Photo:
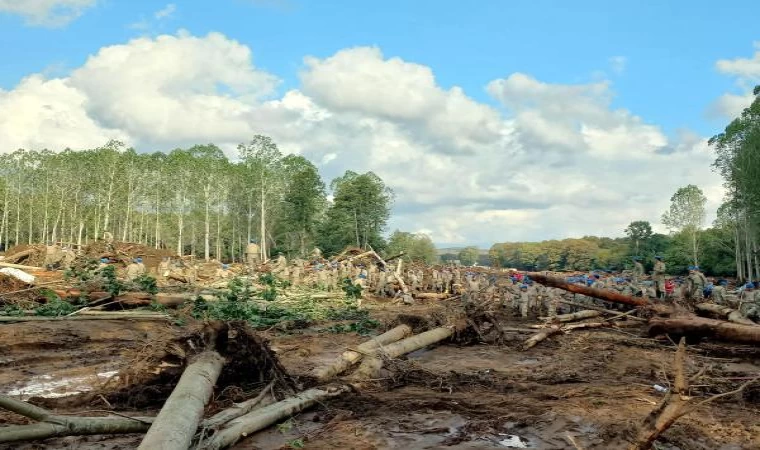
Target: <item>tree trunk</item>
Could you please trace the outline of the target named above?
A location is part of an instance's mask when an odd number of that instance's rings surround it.
[[[591,318],[597,317],[602,315],[602,313],[598,311],[594,310],[584,310],[573,313],[560,315],[550,318],[551,321],[563,323],[565,322],[569,322]]]
[[[558,326],[552,326],[542,330],[537,333],[524,342],[522,350],[527,350],[533,347],[544,340],[554,335],[562,333],[562,328]]]
[[[662,334],[687,335],[697,337],[707,337],[719,340],[730,342],[760,345],[760,326],[752,325],[752,326],[693,316],[683,317],[664,319],[650,319],[649,335],[654,336]]]
[[[710,303],[700,303],[695,305],[695,309],[699,311],[704,312],[717,317],[732,322],[746,325],[757,326],[753,321],[742,316],[740,312],[728,307]]]
[[[221,411],[209,418],[203,421],[201,425],[202,428],[216,428],[248,413],[255,408],[257,409],[268,406],[276,401],[271,392],[274,382],[272,382],[265,387],[261,391],[255,398],[236,404],[232,407]]]
[[[592,297],[607,301],[635,306],[649,306],[653,304],[643,298],[639,298],[627,296],[614,291],[609,290],[597,289],[575,284],[569,283],[559,278],[551,277],[538,273],[528,273],[527,275],[534,281],[547,286],[562,289],[567,291]]]
[[[165,450],[185,450],[189,448],[198,425],[203,415],[205,406],[212,394],[214,385],[221,372],[225,360],[216,351],[206,351],[197,356],[194,362],[187,366],[175,388],[167,400],[137,449],[146,450],[158,449]]]
[[[295,396],[273,404],[261,409],[255,410],[230,422],[223,428],[213,435],[211,439],[199,445],[199,449],[215,450],[230,447],[245,437],[257,432],[329,398],[338,396],[351,390],[346,386],[340,386],[333,390],[328,390],[317,388],[302,392]]]
[[[355,351],[350,350],[345,352],[334,362],[328,366],[317,369],[314,373],[315,378],[321,383],[331,379],[348,369],[352,365],[358,361],[365,355],[376,351],[379,347],[388,345],[401,339],[411,334],[411,328],[407,325],[400,325],[370,340],[359,345]]]
[[[401,355],[415,351],[446,339],[452,336],[454,332],[454,327],[439,327],[402,340],[384,347],[381,347],[374,352],[372,356],[367,356],[356,371],[354,375],[355,379],[370,379],[375,377],[383,366],[384,362],[383,358],[396,358]]]

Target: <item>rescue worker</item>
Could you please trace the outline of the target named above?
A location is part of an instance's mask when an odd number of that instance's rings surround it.
[[[164,257],[158,266],[157,270],[158,280],[164,281],[169,274],[170,270],[170,262],[168,257]]]
[[[712,298],[713,302],[719,305],[728,306],[726,296],[726,287],[728,282],[722,279],[718,281],[717,286],[714,287],[712,291]]]
[[[518,304],[520,315],[523,319],[527,317],[529,303],[530,301],[528,291],[528,286],[525,284],[520,284],[520,295],[518,299]]]
[[[59,246],[50,241],[45,248],[45,256],[44,265],[47,270],[51,270],[56,269],[60,262],[63,257],[63,253]]]
[[[248,267],[251,271],[255,270],[256,266],[260,263],[260,253],[261,249],[254,239],[251,239],[247,245],[245,251],[246,259]]]
[[[640,261],[642,260],[639,256],[633,258],[634,264],[633,272],[632,274],[633,282],[638,288],[640,280],[643,276],[644,272],[644,268]]]
[[[665,275],[666,267],[663,261],[663,257],[658,255],[659,256],[655,256],[655,262],[652,273],[652,279],[654,283],[656,298],[665,298]]]
[[[749,281],[744,287],[745,299],[740,304],[740,311],[744,317],[756,321],[760,320],[760,290],[757,290],[755,284]]]
[[[215,274],[215,278],[220,279],[228,279],[230,275],[229,267],[227,264],[223,264],[216,270]]]
[[[129,264],[126,269],[125,278],[129,281],[133,281],[145,273],[145,267],[142,263],[142,258],[137,258],[133,259],[132,263]]]
[[[687,279],[688,292],[690,300],[695,303],[696,303],[704,299],[704,289],[708,279],[700,271],[698,266],[689,266],[689,275]]]

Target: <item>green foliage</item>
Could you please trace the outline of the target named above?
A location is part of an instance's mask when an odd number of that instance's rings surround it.
[[[142,274],[133,281],[139,287],[140,291],[147,292],[154,295],[158,293],[159,291],[156,283],[156,279],[146,274]]]
[[[429,264],[433,264],[438,260],[436,248],[430,237],[421,233],[412,233],[396,230],[390,237],[385,252],[387,256],[394,256],[404,251],[404,261],[422,262]]]
[[[382,324],[374,319],[362,319],[362,320],[345,324],[337,324],[327,328],[324,331],[340,334],[347,333],[356,333],[363,336],[368,335]]]
[[[295,449],[301,449],[305,448],[305,444],[303,439],[299,438],[297,439],[291,440],[288,444],[289,447]]]
[[[360,174],[347,170],[344,175],[333,180],[330,186],[334,198],[332,203],[327,210],[325,220],[321,225],[318,240],[319,247],[328,254],[334,254],[348,246],[371,247],[378,251],[385,249],[385,242],[382,235],[390,215],[390,210],[393,198],[393,191],[386,186],[382,179],[372,172]]]
[[[56,297],[56,298],[42,305],[35,309],[35,314],[39,316],[47,316],[54,317],[65,316],[77,310],[77,307],[71,303],[67,302]]]
[[[3,306],[1,315],[10,316],[24,316],[25,312],[23,308],[16,304],[8,304]]]
[[[694,185],[688,185],[677,190],[675,194],[671,197],[671,204],[669,209],[662,217],[662,223],[670,229],[680,233],[688,234],[690,240],[692,263],[699,264],[699,235],[704,223],[706,198],[700,189]]]
[[[476,247],[469,246],[463,249],[458,253],[458,258],[461,264],[465,266],[471,266],[475,264],[479,261],[480,254],[480,250]]]
[[[356,299],[361,298],[363,289],[361,285],[357,284],[354,284],[350,278],[344,278],[342,281],[342,290],[345,292],[346,298],[352,299]]]
[[[166,313],[168,311],[167,310],[166,306],[162,305],[162,304],[155,301],[152,301],[149,306],[149,309],[156,312]]]
[[[631,253],[636,256],[641,256],[643,251],[645,255],[649,249],[652,236],[653,235],[651,225],[648,221],[635,221],[630,223],[625,232],[632,244]]]

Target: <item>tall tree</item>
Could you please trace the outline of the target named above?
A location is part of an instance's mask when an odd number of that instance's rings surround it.
[[[669,209],[662,217],[662,223],[667,226],[670,230],[688,235],[691,245],[691,256],[694,265],[698,265],[699,259],[699,234],[703,226],[706,214],[705,210],[706,198],[701,190],[696,185],[689,185],[679,188],[671,198],[671,204]]]
[[[304,157],[295,155],[289,155],[283,159],[282,164],[287,181],[283,201],[283,221],[289,235],[294,236],[297,243],[297,247],[299,255],[307,255],[307,244],[312,245],[318,222],[324,212],[326,204],[326,188],[316,167]]]
[[[652,236],[652,229],[650,223],[647,221],[635,221],[630,223],[625,232],[631,241],[635,256],[641,256],[640,248],[643,243],[646,248]]]
[[[472,246],[468,246],[461,250],[458,255],[458,258],[461,264],[467,266],[471,266],[477,263],[479,259],[480,255],[480,250],[476,247]]]
[[[390,236],[386,250],[387,256],[392,256],[404,252],[403,259],[406,261],[423,262],[427,264],[433,264],[437,259],[437,255],[435,246],[432,240],[428,235],[420,233],[412,233],[396,230]]]

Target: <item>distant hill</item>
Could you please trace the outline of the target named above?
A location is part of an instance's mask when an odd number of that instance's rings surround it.
[[[437,255],[453,254],[455,255],[459,253],[464,247],[457,247],[453,248],[437,248],[436,251]],[[488,249],[479,249],[479,253],[482,255],[488,255]]]

